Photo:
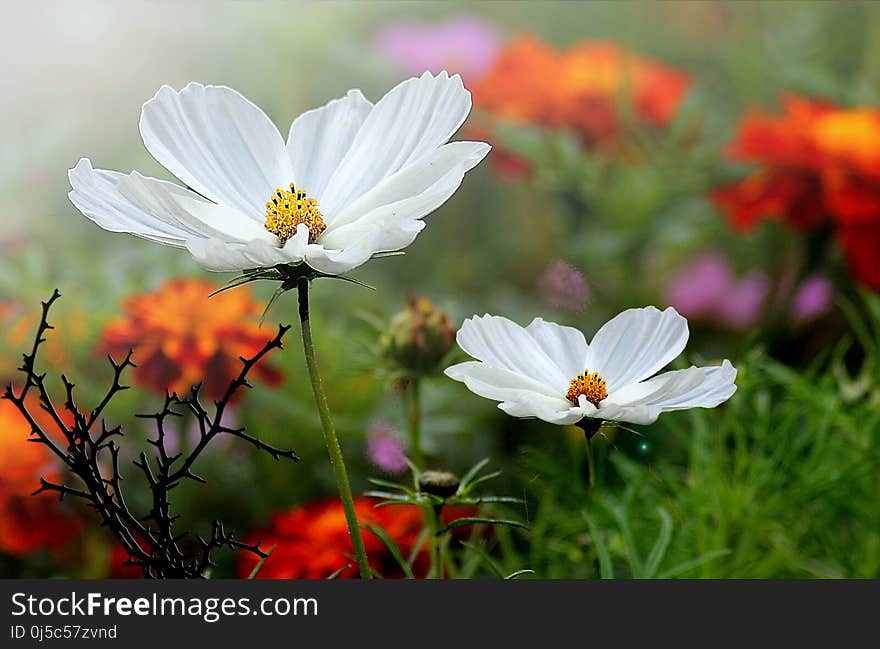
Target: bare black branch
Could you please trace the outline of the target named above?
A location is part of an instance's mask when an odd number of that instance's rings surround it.
[[[209,539],[174,529],[178,516],[172,513],[171,494],[185,479],[204,484],[204,479],[194,472],[194,465],[212,440],[222,435],[237,437],[277,459],[299,460],[294,451],[278,449],[245,432],[245,428],[232,428],[222,424],[223,414],[233,397],[242,389],[252,387],[246,378],[253,367],[273,349],[281,349],[288,326],[280,326],[276,335],[253,358],[241,358],[242,369],[210,412],[200,401],[200,387],[194,387],[188,395],[167,394],[160,412],[138,416],[155,420],[156,436],[148,441],[156,452],[141,451],[133,463],[144,476],[151,492],[152,506],[146,514],[137,515],[130,510],[125,498],[120,463],[120,448],[115,439],[123,435],[122,426],[109,426],[102,414],[117,393],[129,389],[122,381],[125,370],[134,366],[131,351],[120,363],[110,358],[114,379],[101,401],[90,412],[75,404],[75,384],[62,374],[64,406],[56,406],[46,386],[46,374],[36,372],[37,353],[53,326],[48,323],[49,310],[61,294],[56,290],[48,301],[42,303],[42,315],[31,351],[24,354],[20,370],[26,379],[19,392],[10,382],[2,396],[13,403],[32,429],[30,441],[44,444],[81,483],[79,487],[42,479],[35,493],[56,492],[60,498],[71,497],[81,499],[98,514],[128,554],[128,564],[140,567],[147,578],[201,578],[213,564],[212,555],[218,549],[246,550],[265,558],[259,543],[251,545],[237,541],[220,521],[214,521]],[[199,440],[188,454],[169,454],[167,425],[170,420],[185,415],[194,417],[199,433]],[[37,404],[49,415],[38,419],[31,410]],[[27,397],[34,390],[36,399]]]

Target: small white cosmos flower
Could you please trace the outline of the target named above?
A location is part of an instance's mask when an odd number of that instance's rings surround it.
[[[578,423],[583,419],[650,424],[663,412],[699,407],[715,407],[728,399],[735,391],[736,369],[725,359],[721,366],[698,367],[656,374],[683,351],[689,335],[687,321],[672,308],[661,311],[652,307],[624,311],[601,327],[588,345],[581,331],[537,318],[524,328],[503,317],[488,315],[467,319],[457,333],[457,342],[462,349],[477,360],[448,367],[445,373],[481,396],[501,402],[498,407],[515,417],[536,417],[551,423],[565,425]]]
[[[84,215],[106,230],[131,233],[159,243],[187,249],[205,268],[221,272],[304,263],[322,274],[339,275],[359,266],[378,253],[397,251],[409,246],[426,224],[421,219],[443,204],[461,184],[464,174],[481,161],[491,147],[483,142],[448,142],[470,112],[471,97],[458,76],[425,74],[399,84],[374,105],[357,90],[294,119],[286,144],[277,128],[262,110],[231,88],[191,83],[179,92],[165,85],[143,106],[139,129],[146,149],[188,187],[138,174],[94,169],[86,158],[69,171],[71,201]]]

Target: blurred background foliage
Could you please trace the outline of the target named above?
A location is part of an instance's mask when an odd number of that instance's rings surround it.
[[[99,352],[107,323],[124,316],[126,300],[175,278],[201,277],[220,284],[229,278],[200,271],[188,255],[94,227],[67,200],[66,170],[84,155],[100,167],[170,177],[145,151],[136,130],[140,107],[163,83],[179,88],[191,80],[232,86],[266,110],[284,134],[294,116],[358,86],[373,101],[411,72],[413,54],[397,55],[382,42],[390,28],[415,24],[426,29],[466,15],[494,32],[499,47],[525,34],[561,51],[583,41],[608,41],[687,76],[689,85],[669,122],[656,129],[633,128],[624,153],[586,145],[565,128],[513,122],[492,124],[490,160],[472,173],[405,255],[374,261],[354,275],[377,290],[323,280],[313,290],[313,323],[328,394],[356,492],[368,491],[367,477],[383,475],[368,451],[377,428],[403,441],[408,420],[400,378],[380,355],[380,335],[411,293],[426,296],[447,313],[453,329],[473,313],[501,313],[523,324],[537,315],[593,333],[607,318],[630,306],[677,304],[674,296],[709,290],[687,283],[710,272],[725,275],[720,308],[692,316],[687,362],[710,363],[729,357],[740,370],[737,395],[716,410],[668,414],[638,433],[604,429],[598,488],[587,487],[582,433],[533,421],[514,420],[443,376],[421,378],[423,445],[431,467],[463,472],[484,456],[504,472],[492,488],[527,501],[504,512],[530,523],[530,531],[502,528],[480,538],[480,553],[464,549],[462,575],[508,574],[530,568],[539,577],[880,577],[880,484],[876,479],[880,457],[880,317],[876,297],[855,282],[827,232],[799,233],[769,219],[746,233],[733,230],[710,196],[715,187],[740,180],[749,168],[723,155],[749,108],[776,111],[782,91],[826,99],[845,107],[880,106],[880,10],[875,3],[765,2],[500,2],[29,3],[7,9],[3,27],[5,87],[0,119],[0,255],[0,378],[12,378],[19,352],[27,345],[39,304],[56,286],[62,291],[46,364],[75,378],[84,399],[96,398],[111,375]],[[281,465],[234,442],[212,448],[201,467],[209,486],[188,485],[176,505],[193,529],[204,531],[216,515],[243,532],[268,526],[273,514],[336,493],[294,330],[285,349],[270,360],[284,377],[277,385],[258,385],[235,410],[242,424],[271,443],[296,449],[301,463]],[[65,549],[0,550],[0,576],[104,576],[114,548],[86,511],[84,531]],[[128,428],[127,448],[141,448],[149,423],[131,416],[159,408],[158,393],[139,384],[112,404],[110,416]],[[802,318],[788,315],[796,284],[817,273],[825,284],[817,305]],[[297,319],[291,295],[275,304],[264,329]],[[526,162],[528,174],[506,174],[493,162],[501,154]],[[455,57],[436,66],[461,72],[468,87],[483,79]],[[9,507],[0,520],[0,542],[14,525]],[[235,557],[225,556],[217,574],[235,575]],[[253,285],[254,300],[266,301],[274,287]],[[476,93],[475,114],[462,133],[485,117]],[[0,467],[15,464],[14,452],[5,454]]]

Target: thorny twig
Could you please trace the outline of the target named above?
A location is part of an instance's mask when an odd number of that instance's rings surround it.
[[[204,483],[204,479],[193,472],[193,465],[213,439],[220,435],[232,435],[279,459],[299,460],[294,451],[278,449],[246,433],[244,428],[231,428],[222,423],[223,413],[239,389],[252,387],[247,378],[248,373],[270,350],[283,348],[282,340],[290,326],[280,326],[277,334],[252,358],[241,358],[242,369],[210,413],[200,401],[200,386],[193,387],[188,395],[166,394],[162,409],[155,414],[139,416],[155,420],[156,437],[148,441],[157,451],[151,459],[143,450],[133,463],[143,474],[151,491],[152,506],[145,515],[138,516],[130,510],[124,495],[118,445],[113,438],[124,435],[121,426],[109,427],[102,414],[114,396],[130,387],[121,383],[126,368],[134,367],[131,350],[121,362],[109,358],[113,371],[113,381],[100,403],[88,413],[75,403],[75,386],[65,375],[61,376],[65,390],[63,407],[54,405],[45,382],[46,374],[35,371],[37,354],[52,326],[48,321],[48,313],[60,294],[56,289],[48,301],[42,303],[42,313],[34,343],[19,369],[25,376],[25,383],[17,393],[10,382],[2,397],[12,402],[33,430],[29,441],[45,444],[82,483],[82,489],[41,478],[39,487],[34,493],[57,492],[61,500],[66,496],[82,499],[97,512],[129,556],[127,564],[141,567],[147,578],[201,578],[213,564],[212,553],[224,547],[248,551],[265,558],[259,543],[251,545],[236,540],[220,521],[214,521],[209,539],[186,532],[177,533],[173,527],[179,516],[172,513],[170,493],[186,479]],[[166,424],[169,418],[182,416],[187,412],[195,418],[200,438],[188,455],[168,453]],[[36,390],[40,406],[49,416],[50,426],[39,423],[26,404],[30,390]]]

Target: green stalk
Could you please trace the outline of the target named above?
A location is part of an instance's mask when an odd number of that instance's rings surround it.
[[[421,387],[419,378],[412,378],[408,380],[407,390],[410,396],[409,428],[410,436],[410,453],[412,461],[421,469],[425,468],[424,461],[424,457],[421,446]]]
[[[367,557],[359,524],[356,515],[352,493],[342,453],[332,420],[327,400],[319,373],[312,338],[309,317],[309,282],[307,278],[301,278],[298,283],[299,314],[301,323],[303,345],[307,367],[320,417],[325,445],[326,445],[337,484],[360,573],[361,579],[372,579],[372,573]]]
[[[427,579],[442,579],[444,574],[443,559],[443,547],[444,539],[435,535],[442,527],[442,505],[432,506],[428,505],[425,512],[428,523],[429,537],[430,568],[427,575]]]
[[[576,424],[579,427],[584,431],[585,435],[588,475],[590,492],[594,491],[596,479],[594,454],[592,444],[592,439],[602,426],[604,421],[597,419],[585,418]]]
[[[586,451],[588,467],[588,474],[590,493],[595,489],[595,465],[594,456],[591,439],[587,436],[586,441]]]

